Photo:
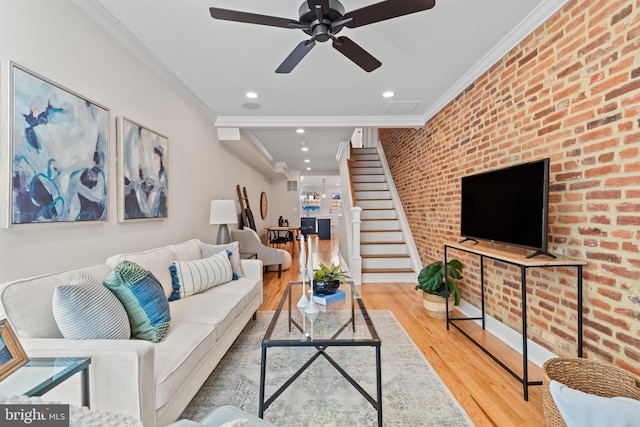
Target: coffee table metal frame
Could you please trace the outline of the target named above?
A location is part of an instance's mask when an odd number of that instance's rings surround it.
[[[302,282],[296,281],[288,284],[261,343],[262,354],[261,361],[259,407],[259,417],[263,418],[264,411],[315,361],[318,357],[323,356],[377,411],[378,426],[382,426],[382,393],[381,370],[381,359],[380,355],[381,341],[364,305],[362,300],[356,291],[353,282],[349,281],[346,285],[350,287],[351,301],[351,317],[344,324],[336,326],[337,330],[330,338],[309,340],[311,339],[301,340],[303,328],[297,321],[292,318],[292,311],[297,312],[297,308],[292,300],[292,287],[297,286],[302,286]],[[327,348],[338,346],[366,346],[375,348],[376,360],[376,395],[375,399],[365,390],[340,366],[338,362],[325,352]],[[267,356],[267,350],[272,347],[315,347],[317,352],[304,364],[277,390],[265,401],[265,387]],[[271,337],[286,304],[289,330],[291,332],[292,326],[298,329],[301,334],[298,339],[277,339]],[[350,325],[354,333],[356,328],[355,316],[356,304],[361,313],[371,338],[339,339],[340,334]]]

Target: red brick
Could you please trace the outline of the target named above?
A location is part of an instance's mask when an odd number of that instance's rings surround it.
[[[618,88],[611,91],[605,95],[605,100],[610,100],[623,95],[640,88],[640,80],[634,80]]]

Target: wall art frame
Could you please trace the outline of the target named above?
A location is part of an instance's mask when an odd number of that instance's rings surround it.
[[[11,202],[10,225],[41,223],[108,221],[108,165],[110,114],[109,109],[20,65],[10,62],[10,160]]]
[[[0,320],[0,381],[7,377],[24,365],[28,363],[29,359],[25,351],[19,341],[15,333],[6,318],[5,319]]]
[[[121,115],[118,119],[118,142],[117,146],[118,170],[118,221],[123,222],[152,219],[168,219],[168,189],[169,173],[167,169],[168,161],[169,138]]]

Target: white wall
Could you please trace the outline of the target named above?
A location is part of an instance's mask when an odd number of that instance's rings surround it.
[[[33,224],[0,229],[0,282],[93,263],[101,263],[111,254],[145,249],[194,238],[215,242],[217,227],[208,224],[210,200],[220,198],[237,200],[236,185],[246,186],[255,216],[259,219],[258,201],[262,190],[273,200],[271,184],[221,147],[212,123],[79,10],[70,0],[0,0],[0,94],[0,208],[7,215],[10,197],[9,112],[9,61],[13,61],[110,109],[109,186],[108,221],[99,223]],[[116,174],[116,116],[125,116],[169,137],[169,219],[129,223],[117,223]]]
[[[271,220],[271,225],[277,225],[280,215],[284,219],[288,219],[290,226],[300,226],[300,220],[299,191],[287,191],[287,180],[283,180],[274,184],[273,189],[272,201],[269,204],[269,217]],[[297,183],[299,189],[300,182]]]

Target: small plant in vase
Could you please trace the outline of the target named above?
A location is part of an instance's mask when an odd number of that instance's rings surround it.
[[[340,264],[336,265],[332,264],[328,267],[321,263],[318,268],[314,270],[313,283],[313,293],[320,295],[330,295],[335,293],[339,287],[341,283],[345,283],[348,278],[342,270]]]

